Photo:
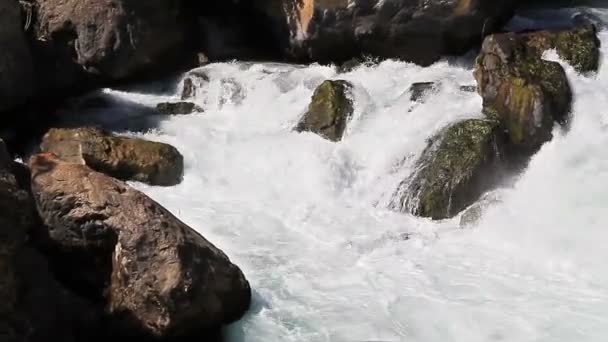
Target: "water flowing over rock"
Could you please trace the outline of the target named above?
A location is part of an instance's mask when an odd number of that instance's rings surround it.
[[[508,132],[510,139],[510,146],[528,156],[536,151],[546,142],[552,138],[552,131],[555,121],[562,123],[566,121],[571,110],[572,93],[564,70],[559,63],[543,60],[537,48],[530,44],[533,35],[506,33],[489,36],[484,42],[480,54],[477,59],[475,75],[478,85],[478,91],[483,99],[484,113],[490,118],[500,121]]]
[[[503,143],[498,122],[490,120],[471,119],[459,122],[446,128],[431,139],[429,146],[425,149],[417,163],[417,170],[413,176],[402,183],[393,198],[392,208],[408,211],[416,215],[436,219],[442,219],[452,217],[473,203],[485,192],[495,185],[500,178],[501,166],[500,156]]]
[[[558,52],[559,57],[571,64],[576,70],[582,73],[594,72],[598,70],[600,53],[599,49],[600,43],[597,37],[597,31],[595,26],[591,24],[584,24],[571,29],[561,30],[549,30],[536,32],[528,34],[528,40],[527,45],[538,49],[539,53],[543,52],[550,49],[554,49]]]
[[[0,54],[0,112],[4,112],[24,103],[27,98],[34,94],[35,87],[33,80],[33,66],[30,53],[25,35],[23,29],[24,22],[21,17],[19,3],[17,0],[4,0],[0,2],[0,46],[2,51]],[[0,126],[6,123],[2,122]]]
[[[204,338],[224,325],[240,318],[249,307],[251,296],[249,284],[238,267],[231,263],[225,254],[157,203],[120,181],[94,171],[84,165],[64,162],[52,154],[46,153],[33,156],[29,162],[32,172],[32,190],[39,213],[48,227],[48,238],[56,253],[49,256],[52,264],[63,270],[61,279],[79,293],[103,304],[111,320],[112,336],[171,338],[175,337]]]
[[[184,167],[183,156],[172,145],[136,138],[116,136],[99,128],[84,127],[72,129],[51,129],[43,138],[41,150],[45,152],[52,152],[67,161],[85,164],[98,171],[123,180],[134,180],[156,185],[170,186],[181,182]]]
[[[312,97],[308,110],[296,127],[295,130],[299,132],[308,131],[313,132],[331,141],[337,141],[341,140],[349,120],[353,112],[353,106],[350,93],[352,86],[349,82],[338,80],[337,81],[327,80],[317,87]]]

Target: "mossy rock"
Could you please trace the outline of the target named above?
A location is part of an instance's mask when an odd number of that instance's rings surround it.
[[[515,150],[524,151],[528,154],[536,152],[543,144],[551,139],[554,122],[565,123],[570,113],[572,98],[572,92],[565,72],[559,63],[543,60],[535,47],[528,45],[528,35],[510,33],[491,35],[485,40],[476,64],[475,77],[478,84],[478,91],[483,99],[483,110],[488,118],[500,121],[510,137],[510,144]]]
[[[181,182],[184,166],[183,157],[175,147],[167,144],[136,138],[116,136],[99,128],[87,127],[70,129],[51,129],[44,137],[40,148],[44,152],[50,152],[55,154],[65,161],[84,164],[97,171],[122,180],[133,180],[155,185],[168,186],[175,185]]]
[[[402,182],[393,198],[392,207],[407,211],[419,216],[435,219],[443,219],[452,217],[476,201],[481,195],[492,187],[499,178],[497,174],[500,170],[500,157],[503,140],[500,131],[500,126],[497,121],[481,119],[468,119],[447,127],[433,137],[417,162],[417,171],[408,179]]]
[[[341,80],[327,80],[317,87],[312,97],[308,110],[296,127],[295,130],[299,132],[308,131],[313,132],[331,141],[340,141],[343,135],[347,124],[353,113],[353,103],[349,96],[353,86],[349,82]]]
[[[569,63],[580,73],[587,73],[597,71],[599,67],[600,51],[600,42],[597,36],[597,28],[592,24],[583,24],[572,29],[564,30],[549,30],[534,32],[526,34],[527,41],[527,45],[533,47],[537,48],[540,54],[549,49],[555,49],[560,57]]]

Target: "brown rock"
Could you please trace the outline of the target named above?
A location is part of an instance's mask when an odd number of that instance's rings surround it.
[[[41,146],[42,151],[54,153],[67,161],[82,163],[98,171],[123,180],[134,180],[156,185],[170,186],[180,183],[183,171],[183,157],[174,147],[170,145],[137,138],[119,137],[98,128],[85,127],[73,129],[51,129],[44,137]]]
[[[82,70],[87,77],[111,81],[128,78],[148,70],[165,70],[179,61],[183,57],[185,46],[185,20],[183,20],[179,1],[154,0],[140,1],[114,0],[34,0],[37,20],[33,32],[35,38],[38,61],[45,80],[52,83],[45,86],[51,87],[54,81],[69,87],[68,81],[78,82]]]
[[[84,165],[64,162],[48,152],[31,157],[29,164],[32,170],[32,189],[38,210],[47,226],[49,238],[64,257],[51,258],[51,263],[72,260],[72,264],[58,264],[70,271],[74,288],[97,289],[96,298],[104,303],[118,331],[132,336],[149,336],[161,338],[185,336],[203,338],[200,332],[214,329],[240,318],[248,308],[251,296],[249,284],[238,267],[231,263],[225,254],[153,200],[120,181],[94,171]],[[84,267],[88,261],[97,267]]]

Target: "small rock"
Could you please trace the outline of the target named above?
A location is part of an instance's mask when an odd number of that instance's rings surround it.
[[[425,98],[432,93],[437,93],[439,89],[438,90],[438,85],[434,82],[418,82],[412,84],[409,89],[411,95],[410,100],[414,102],[424,102]]]
[[[181,115],[190,114],[196,112],[203,112],[204,110],[200,107],[193,103],[189,102],[185,102],[169,102],[161,103],[157,104],[156,109],[158,112],[164,115]]]
[[[65,162],[49,152],[32,156],[29,163],[32,173],[32,190],[38,210],[46,226],[48,239],[54,253],[48,255],[53,268],[61,270],[64,277],[62,281],[90,300],[100,303],[109,315],[113,336],[149,337],[160,339],[188,337],[194,340],[206,340],[206,334],[240,318],[250,306],[251,289],[241,270],[219,249],[156,202],[123,182],[92,170],[87,165]]]
[[[181,99],[184,100],[192,99],[197,97],[198,91],[200,89],[208,86],[210,79],[208,75],[204,71],[200,70],[194,70],[187,73],[183,80],[182,85]]]
[[[392,200],[391,208],[412,213],[419,216],[435,219],[443,219],[452,217],[476,201],[480,196],[494,185],[495,175],[501,171],[499,158],[501,154],[502,140],[499,134],[499,123],[491,120],[469,119],[449,126],[433,137],[417,162],[416,173],[401,183]]]
[[[461,85],[459,88],[460,91],[465,92],[475,92],[477,91],[477,87],[474,85]]]
[[[308,131],[313,132],[331,141],[337,141],[341,140],[347,124],[353,113],[353,104],[350,98],[350,92],[353,86],[349,82],[341,80],[327,80],[317,87],[312,97],[311,102],[306,113],[298,124],[295,129],[298,132]]]
[[[153,185],[170,186],[180,184],[184,167],[183,156],[173,146],[162,143],[149,141],[138,138],[116,136],[99,128],[87,127],[70,129],[51,129],[43,138],[41,148],[42,152],[51,152],[67,161],[85,164],[98,171],[123,180],[131,180],[143,182]]]

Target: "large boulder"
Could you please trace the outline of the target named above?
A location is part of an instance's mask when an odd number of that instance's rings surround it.
[[[0,58],[0,113],[11,109],[22,104],[33,94],[35,87],[33,83],[33,66],[30,53],[25,35],[23,30],[25,22],[21,17],[19,1],[15,0],[1,0],[0,5],[0,45],[1,49]]]
[[[416,172],[409,178],[402,182],[393,197],[391,207],[403,211],[410,212],[416,215],[436,219],[444,219],[454,216],[477,200],[482,194],[490,189],[500,178],[502,170],[500,157],[502,153],[503,139],[498,122],[492,120],[468,119],[449,126],[434,136],[416,164]]]
[[[67,161],[85,164],[98,171],[123,180],[133,180],[156,185],[168,186],[177,184],[181,182],[184,165],[183,157],[176,148],[167,144],[137,138],[116,136],[99,128],[88,127],[69,129],[51,129],[44,135],[41,147],[42,152],[52,152]]]
[[[559,63],[543,60],[537,48],[530,43],[533,35],[527,34],[505,33],[486,37],[476,63],[475,77],[478,84],[478,92],[482,96],[484,113],[490,118],[500,121],[508,132],[510,139],[510,147],[527,155],[531,154],[552,138],[552,130],[555,122],[563,123],[567,121],[571,109],[572,93],[564,70]]]
[[[34,203],[28,191],[29,179],[23,179],[23,173],[28,171],[24,167],[13,162],[6,152],[3,142],[0,139],[0,340],[8,342],[41,342],[50,340],[73,341],[88,341],[99,333],[99,317],[96,310],[87,302],[79,298],[65,288],[55,279],[42,255],[29,246],[28,240],[38,221]]]
[[[238,267],[231,263],[224,253],[153,200],[120,181],[97,172],[84,165],[65,162],[49,153],[32,156],[29,163],[32,171],[32,190],[39,213],[48,227],[48,238],[55,251],[50,257],[51,263],[64,270],[59,279],[83,295],[103,303],[110,317],[115,336],[122,335],[160,338],[181,337],[205,338],[201,335],[240,318],[249,307],[251,296],[249,284]]]
[[[353,113],[353,105],[351,97],[352,84],[346,81],[340,80],[327,80],[317,87],[313,95],[307,111],[294,130],[299,132],[306,131],[313,132],[331,141],[340,141],[346,128],[347,124]]]
[[[162,71],[184,61],[184,51],[190,45],[186,44],[186,22],[180,1],[153,0],[145,1],[110,0],[33,0],[36,19],[32,34],[41,91],[57,92],[82,89],[85,83],[105,82],[123,80],[148,71]]]
[[[360,1],[334,0],[284,0],[280,1],[262,0],[258,6],[264,8],[270,15],[284,16],[291,29],[291,45],[290,56],[296,60],[328,62],[341,62],[363,54],[384,58],[397,58],[427,66],[444,55],[461,54],[480,42],[483,36],[494,32],[510,19],[519,0],[451,0],[439,1],[417,0],[382,0]]]

